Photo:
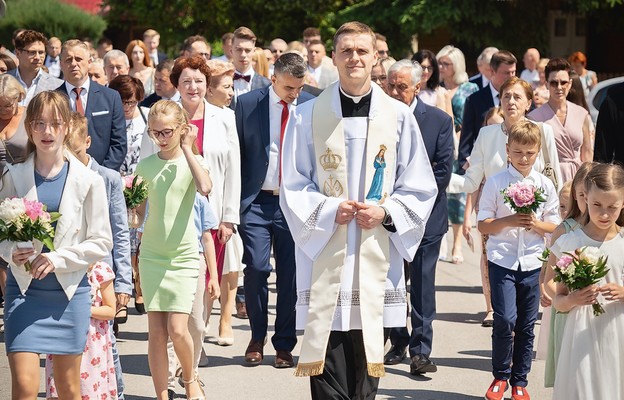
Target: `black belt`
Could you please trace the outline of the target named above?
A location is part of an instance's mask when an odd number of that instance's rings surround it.
[[[274,190],[261,190],[261,192],[272,196],[279,196],[280,192],[279,188]]]

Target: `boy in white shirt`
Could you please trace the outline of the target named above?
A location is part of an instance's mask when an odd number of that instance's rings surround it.
[[[494,379],[485,396],[489,400],[501,400],[510,383],[512,387],[512,400],[529,400],[530,396],[526,390],[533,352],[534,327],[538,314],[540,292],[539,281],[541,262],[538,258],[545,247],[544,235],[551,233],[560,222],[558,209],[559,205],[556,190],[549,178],[532,169],[540,150],[541,134],[538,126],[528,121],[520,121],[511,127],[508,135],[507,152],[510,165],[507,169],[489,178],[483,187],[478,216],[478,230],[490,236],[486,245],[494,318],[492,341],[492,363]],[[540,205],[535,213],[527,214],[515,213],[504,201],[503,190],[517,182],[527,183],[543,190],[546,201]]]

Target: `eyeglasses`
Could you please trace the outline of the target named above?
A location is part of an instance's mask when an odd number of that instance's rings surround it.
[[[43,50],[26,50],[22,49],[19,51],[26,53],[29,58],[33,58],[36,56],[44,57],[43,56],[47,53]]]
[[[565,87],[569,84],[569,81],[559,80],[550,80],[549,83],[550,86],[554,88],[557,88],[558,86]]]
[[[439,66],[444,68],[448,68],[452,66],[453,66],[453,64],[449,62],[438,62]]]
[[[159,131],[155,130],[149,130],[150,135],[157,139],[161,136],[164,138],[170,138],[172,137],[175,130],[176,129],[172,129],[168,128],[170,129],[164,129]]]
[[[37,133],[43,133],[46,131],[46,127],[49,127],[52,131],[57,132],[65,125],[63,121],[59,120],[48,122],[41,120],[34,120],[30,122],[30,124],[32,130]]]
[[[371,80],[375,82],[385,82],[387,79],[387,75],[377,75],[375,76],[371,76]]]
[[[126,107],[133,107],[137,105],[138,103],[138,101],[122,101],[123,106]]]
[[[390,54],[389,50],[379,50],[377,51],[379,55],[385,56],[389,56]]]
[[[421,63],[421,65],[423,72],[428,71],[426,72],[431,72],[433,71],[433,67],[431,66],[423,66]]]

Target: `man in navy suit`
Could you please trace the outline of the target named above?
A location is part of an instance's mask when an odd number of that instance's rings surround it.
[[[118,92],[103,86],[89,79],[88,70],[91,61],[88,48],[85,43],[79,40],[69,40],[63,44],[61,55],[61,66],[66,82],[56,89],[68,95],[73,110],[85,116],[88,122],[88,129],[92,142],[88,152],[98,163],[108,168],[119,171],[127,152],[126,126],[122,103]]]
[[[491,81],[487,86],[469,96],[466,101],[464,106],[463,121],[458,150],[458,162],[460,166],[465,167],[467,158],[470,156],[474,143],[483,124],[485,115],[490,108],[500,105],[499,93],[499,89],[505,81],[516,74],[516,67],[517,59],[510,51],[502,50],[495,53],[492,57],[490,64],[492,71]],[[463,174],[465,169],[460,167],[459,174]]]
[[[235,109],[238,97],[253,90],[263,88],[271,85],[271,81],[265,77],[256,73],[252,67],[252,57],[256,42],[256,37],[252,30],[244,26],[237,28],[234,32],[234,36],[231,51],[232,62],[235,68],[234,81],[234,96],[229,108]]]
[[[272,269],[269,263],[272,244],[274,253],[277,282],[277,295],[275,333],[271,340],[277,354],[273,365],[277,368],[288,368],[294,365],[292,351],[297,341],[295,329],[295,309],[296,299],[294,242],[279,205],[279,192],[281,180],[281,143],[290,112],[296,105],[313,98],[302,90],[307,69],[304,59],[296,53],[283,54],[277,61],[271,86],[241,95],[236,107],[235,114],[241,152],[241,221],[239,229],[244,246],[244,285],[246,301],[252,336],[245,353],[245,360],[248,365],[259,365],[264,357],[263,349],[268,330],[268,288],[267,281]]]
[[[453,122],[451,117],[440,109],[427,105],[417,97],[420,87],[422,68],[418,63],[407,60],[400,60],[388,69],[387,90],[390,96],[410,106],[419,126],[436,181],[438,192],[432,212],[426,225],[424,235],[413,261],[409,263],[409,277],[411,281],[410,299],[412,332],[410,337],[407,328],[391,328],[390,335],[392,347],[383,360],[385,364],[391,365],[400,363],[405,356],[408,345],[411,359],[410,371],[413,375],[438,371],[435,363],[429,359],[432,347],[433,332],[432,323],[435,316],[435,273],[442,239],[448,228],[448,217],[446,189],[450,181],[453,157]]]

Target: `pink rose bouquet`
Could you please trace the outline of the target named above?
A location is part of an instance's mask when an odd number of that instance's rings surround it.
[[[599,248],[586,246],[577,249],[572,253],[567,252],[557,261],[556,265],[552,267],[555,272],[555,276],[554,281],[563,283],[570,291],[579,290],[599,282],[609,271],[606,265],[608,257],[603,255]],[[594,315],[598,316],[606,311],[598,302],[592,305]]]
[[[540,204],[545,202],[544,192],[542,188],[537,188],[533,185],[522,182],[516,182],[500,192],[503,194],[505,204],[508,204],[515,213],[526,214],[530,214],[536,212]]]
[[[126,203],[128,210],[134,209],[144,202],[147,197],[148,189],[148,185],[140,176],[128,175],[123,177],[125,187],[124,190],[124,196]]]
[[[37,240],[43,243],[46,247],[52,251],[54,250],[53,237],[54,239],[54,230],[52,223],[60,218],[60,213],[48,213],[44,204],[23,198],[6,198],[0,205],[0,241],[10,241],[18,243],[18,247],[34,247],[32,241]],[[32,262],[28,261],[25,264],[26,271],[30,271]],[[30,246],[23,246],[23,242],[30,242]]]

